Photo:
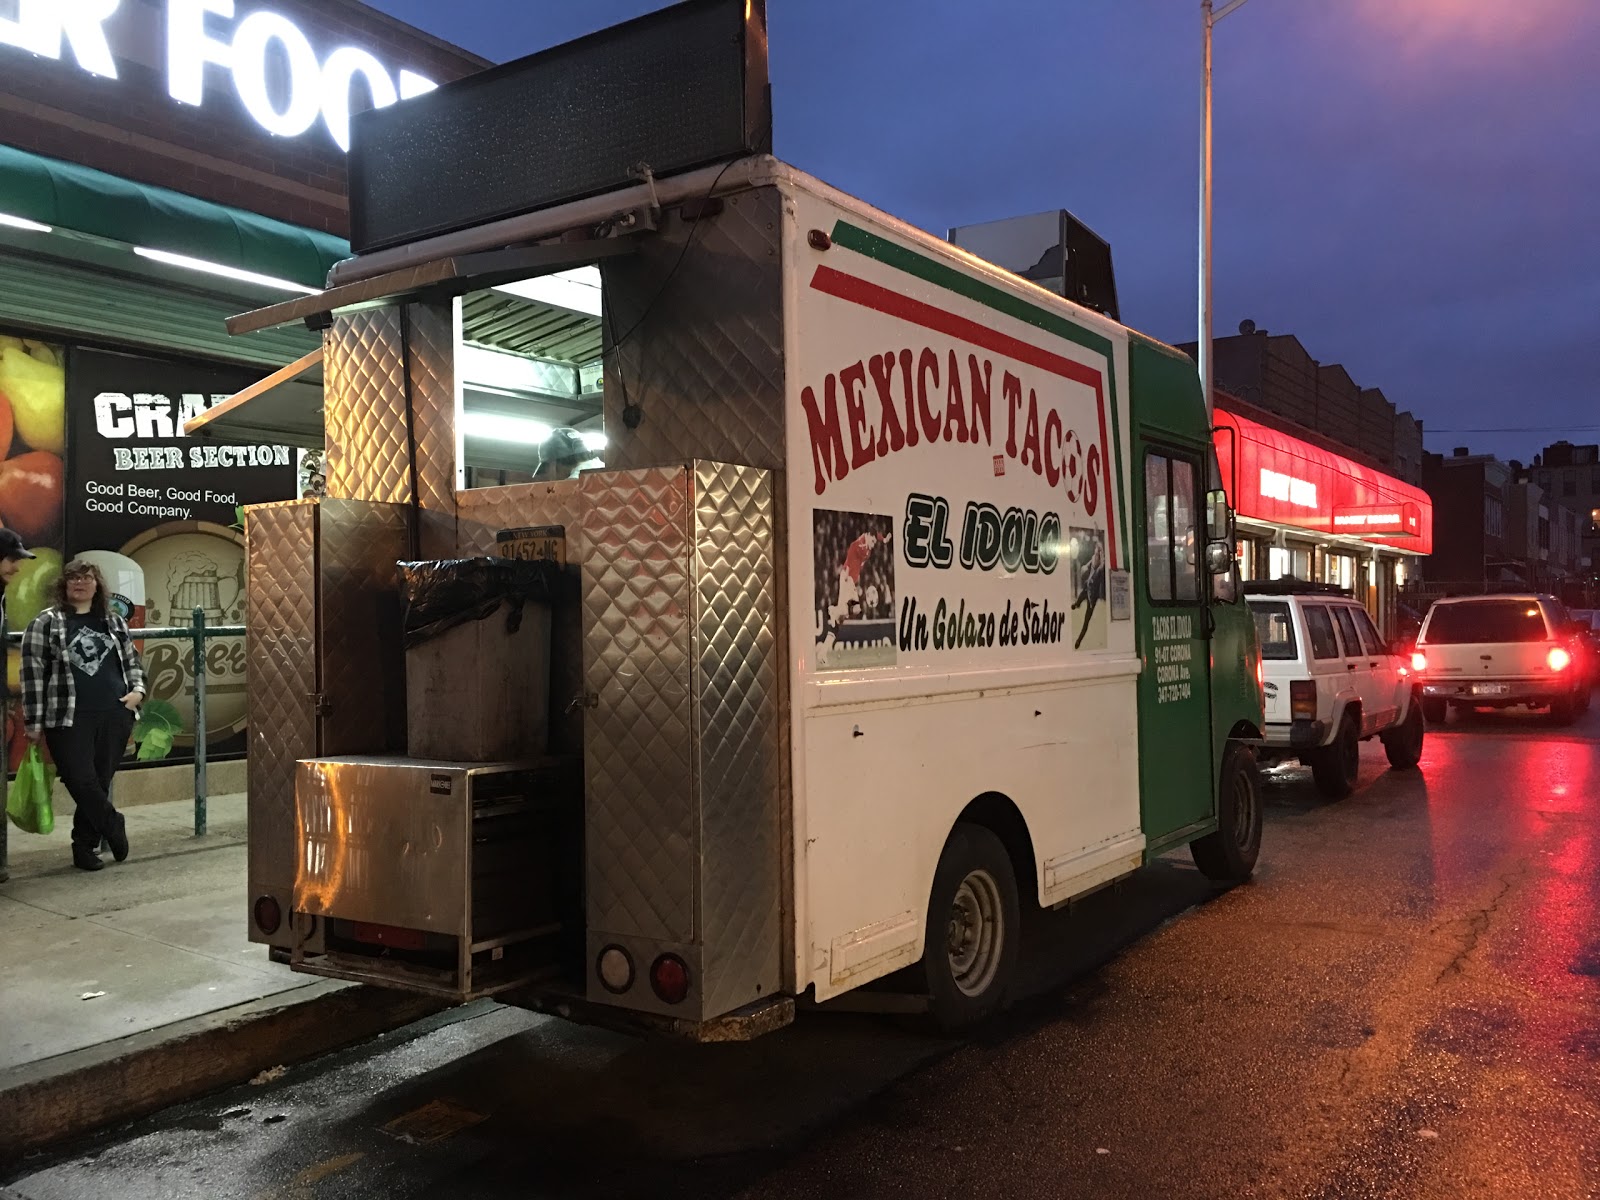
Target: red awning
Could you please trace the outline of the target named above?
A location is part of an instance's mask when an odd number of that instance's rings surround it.
[[[1218,410],[1214,438],[1223,478],[1236,512],[1244,518],[1406,550],[1425,555],[1432,552],[1432,503],[1426,492],[1401,480],[1235,414]]]

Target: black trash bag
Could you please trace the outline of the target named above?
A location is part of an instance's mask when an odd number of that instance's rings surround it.
[[[398,563],[405,609],[403,643],[408,650],[459,626],[491,616],[503,603],[508,605],[506,632],[515,633],[520,627],[524,603],[531,601],[549,604],[560,579],[560,566],[550,561],[483,558]]]

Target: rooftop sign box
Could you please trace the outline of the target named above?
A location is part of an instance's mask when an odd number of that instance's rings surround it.
[[[678,5],[459,81],[398,108],[367,111],[355,119],[349,188],[352,243],[358,253],[396,245],[616,189],[638,180],[641,163],[659,177],[772,149],[772,132],[767,67],[765,0],[689,0]]]

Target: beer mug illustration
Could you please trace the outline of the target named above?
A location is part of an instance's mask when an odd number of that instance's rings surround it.
[[[221,622],[237,605],[243,586],[236,574],[226,574],[216,560],[202,553],[192,552],[179,555],[173,559],[167,574],[167,590],[174,619],[179,619],[197,608],[202,610],[208,622]]]

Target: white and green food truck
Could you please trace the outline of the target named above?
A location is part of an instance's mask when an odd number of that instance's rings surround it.
[[[673,171],[659,165],[599,190],[560,170],[485,186],[490,161],[543,79],[663,39],[689,71],[700,27],[740,31],[734,100],[762,115],[760,4],[701,0],[359,120],[351,176],[358,254],[335,271],[328,291],[234,319],[239,333],[297,320],[322,328],[327,496],[250,510],[250,932],[293,970],[713,1037],[750,1036],[790,1020],[797,1000],[824,1002],[888,977],[915,982],[939,1022],[962,1028],[1002,1005],[1017,977],[1024,906],[1060,907],[1187,843],[1204,874],[1227,884],[1251,875],[1262,821],[1253,753],[1263,714],[1254,627],[1236,586],[1231,522],[1194,366],[1176,351],[903,223],[764,153],[763,116],[746,113],[727,155]],[[516,293],[519,281],[598,265],[600,313],[563,315],[604,364],[589,392],[605,464],[562,479],[501,483],[473,470],[463,364],[497,335],[481,299]],[[403,648],[396,562],[466,560],[534,547],[557,581],[512,632],[501,608],[428,647]],[[273,425],[266,386],[192,423],[197,435]],[[634,116],[646,124],[669,107],[645,90]],[[613,111],[593,136],[626,139]]]

